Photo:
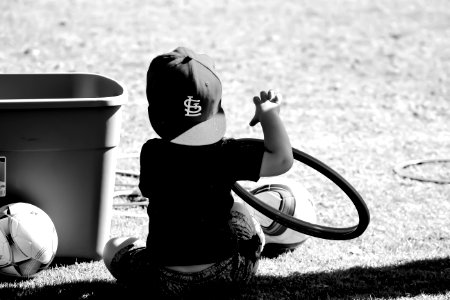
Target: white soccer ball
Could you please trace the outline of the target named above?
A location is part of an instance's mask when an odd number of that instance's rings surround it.
[[[314,224],[317,220],[311,194],[300,184],[292,180],[281,178],[269,178],[258,181],[259,187],[251,191],[258,199],[271,206],[278,209],[282,212],[301,220]],[[279,254],[296,248],[308,239],[309,236],[286,227],[274,221],[248,205],[247,205],[254,216],[260,223],[266,238],[266,243],[264,247],[265,256],[274,256]]]
[[[41,209],[31,204],[25,203],[12,203],[4,206],[0,208],[0,274],[17,277],[31,277],[48,267],[54,258],[57,250],[58,240],[56,230],[52,221],[48,215]]]

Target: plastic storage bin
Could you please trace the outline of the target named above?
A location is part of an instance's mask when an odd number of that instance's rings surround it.
[[[126,89],[117,82],[101,75],[81,73],[66,73],[62,74],[0,74],[0,166],[3,170],[0,197],[0,206],[16,202],[25,202],[33,204],[44,210],[54,222],[59,240],[57,257],[72,257],[94,259],[99,259],[110,232],[115,175],[116,149],[120,136],[121,106],[127,99]]]

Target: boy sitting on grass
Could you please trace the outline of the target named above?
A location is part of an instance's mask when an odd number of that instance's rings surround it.
[[[197,54],[189,49],[180,47],[169,53],[158,56],[152,60],[147,75],[148,114],[152,127],[160,137],[148,140],[142,147],[140,158],[140,188],[142,195],[148,198],[149,233],[145,244],[136,238],[128,237],[113,238],[106,245],[104,251],[104,262],[110,272],[119,282],[147,287],[162,296],[182,296],[210,291],[218,295],[226,289],[238,287],[248,282],[256,272],[261,252],[264,246],[265,238],[259,223],[251,216],[242,202],[235,202],[231,194],[231,189],[235,182],[241,180],[257,181],[261,177],[280,175],[289,170],[294,162],[288,135],[279,116],[280,98],[274,91],[261,91],[259,96],[254,96],[255,114],[249,126],[261,123],[264,136],[264,144],[251,141],[242,141],[224,137],[226,126],[226,119],[221,105],[222,95],[222,85],[209,56]]]

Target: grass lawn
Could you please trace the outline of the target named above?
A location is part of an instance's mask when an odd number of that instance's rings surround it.
[[[254,282],[240,294],[226,297],[240,299],[450,299],[450,185],[401,178],[392,171],[396,165],[414,159],[450,158],[450,2],[445,0],[382,1],[326,0],[209,1],[185,0],[132,1],[97,0],[50,1],[14,0],[0,2],[0,73],[94,72],[109,76],[123,83],[128,88],[129,100],[123,107],[123,120],[119,153],[138,153],[142,143],[155,135],[150,128],[146,114],[145,77],[150,58],[183,45],[214,57],[223,85],[223,105],[228,118],[227,136],[261,138],[260,127],[250,128],[248,123],[253,115],[252,97],[263,89],[276,88],[285,96],[281,113],[294,146],[320,159],[344,176],[361,194],[369,207],[372,218],[368,229],[361,237],[348,241],[333,241],[311,238],[296,250],[273,259],[263,259]],[[79,261],[75,263],[55,262],[52,267],[32,279],[14,282],[0,281],[0,299],[99,299],[129,297],[132,292],[118,286],[100,261]],[[302,182],[313,194],[320,225],[349,226],[358,221],[351,204],[339,190],[325,179],[297,163],[285,176]],[[147,220],[142,207],[114,209],[111,236],[129,234],[146,237]],[[407,170],[425,177],[450,179],[450,163],[413,166]],[[136,160],[118,161],[119,168],[136,169]]]

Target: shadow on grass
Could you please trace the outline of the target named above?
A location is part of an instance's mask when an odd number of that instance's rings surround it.
[[[446,258],[415,261],[403,264],[383,267],[356,267],[344,270],[329,272],[307,273],[294,273],[288,277],[270,276],[257,276],[251,285],[238,296],[234,295],[228,298],[233,299],[334,299],[356,298],[361,299],[379,297],[387,298],[404,297],[410,297],[418,295],[440,295],[450,292],[450,258]],[[23,287],[5,288],[0,289],[1,299],[118,299],[131,299],[138,296],[138,292],[127,289],[113,282],[99,281],[94,280],[36,288]],[[223,292],[220,298],[224,299]]]
[[[269,295],[275,299],[301,299],[356,298],[361,299],[379,297],[387,298],[404,297],[410,297],[423,294],[430,295],[440,295],[450,291],[450,257],[437,259],[413,261],[403,264],[381,267],[356,267],[344,270],[314,273],[295,273],[287,277],[258,276],[254,286],[244,292],[245,297],[256,297],[264,298]]]

